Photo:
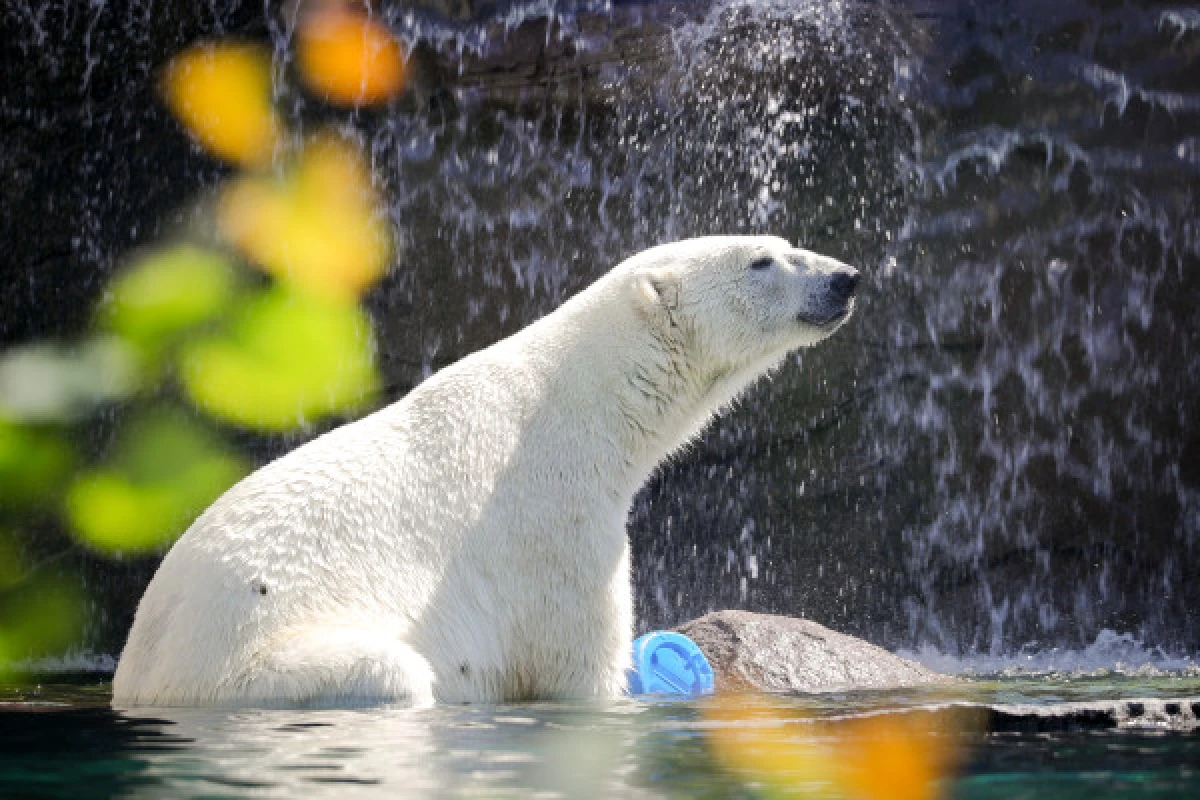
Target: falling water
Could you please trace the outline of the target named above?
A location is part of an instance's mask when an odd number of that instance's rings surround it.
[[[889,374],[918,376],[905,390],[889,392],[876,411],[878,422],[933,481],[923,519],[905,524],[906,569],[917,588],[904,604],[909,636],[944,648],[999,653],[1017,644],[1045,647],[1089,644],[1106,628],[1193,653],[1198,643],[1197,587],[1187,576],[1200,536],[1197,429],[1198,328],[1197,160],[1191,146],[1200,127],[1195,15],[1133,5],[1102,9],[1090,3],[1063,3],[1050,15],[1034,3],[938,18],[936,45],[922,59],[914,118],[921,132],[914,208],[896,248],[897,267],[881,283],[891,294],[912,296],[916,314],[891,323]]]
[[[1033,4],[790,2],[490,4],[471,22],[388,3],[378,13],[412,45],[415,88],[384,112],[331,113],[288,83],[293,18],[216,0],[180,19],[162,20],[150,5],[18,3],[0,15],[13,37],[3,46],[38,78],[3,93],[5,200],[4,240],[14,243],[2,328],[5,341],[73,330],[77,305],[97,291],[121,252],[181,223],[185,197],[216,182],[221,170],[189,148],[153,99],[153,69],[201,32],[270,38],[276,46],[277,101],[299,129],[335,124],[370,152],[402,247],[394,272],[370,300],[393,398],[444,365],[533,321],[624,257],[659,241],[715,232],[771,232],[860,266],[869,279],[856,319],[828,343],[794,359],[755,389],[693,447],[663,467],[637,499],[631,518],[640,627],[668,626],[713,608],[738,607],[803,615],[890,646],[998,654],[1024,648],[1081,647],[1107,635],[1185,653],[1200,647],[1200,591],[1187,575],[1200,541],[1200,232],[1196,225],[1200,162],[1200,37],[1196,12],[1147,5]],[[95,639],[113,648],[150,567],[83,559],[102,600]],[[39,163],[60,143],[70,169]],[[264,458],[296,442],[252,442]]]

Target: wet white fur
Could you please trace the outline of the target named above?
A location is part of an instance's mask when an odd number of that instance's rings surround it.
[[[772,237],[709,237],[656,247],[631,258],[538,323],[439,372],[394,405],[316,439],[247,477],[202,514],[167,555],[143,597],[114,679],[114,704],[239,706],[512,701],[618,695],[623,688],[633,622],[626,517],[635,493],[660,461],[698,433],[715,412],[792,350],[821,340],[838,325],[807,325],[796,317],[825,313],[830,275],[847,267]],[[777,258],[770,269],[751,270],[748,264],[766,254]]]

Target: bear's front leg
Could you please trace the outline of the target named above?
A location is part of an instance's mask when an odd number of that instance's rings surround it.
[[[381,632],[351,626],[321,625],[292,631],[275,638],[268,647],[256,653],[250,664],[224,686],[225,704],[236,706],[337,707],[400,703],[413,706],[433,705],[433,673],[427,660],[402,641]]]

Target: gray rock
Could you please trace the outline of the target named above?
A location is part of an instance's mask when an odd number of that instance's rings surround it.
[[[954,682],[954,678],[936,673],[859,639],[830,630],[818,624],[804,619],[729,610],[711,613],[679,626],[677,630],[695,641],[707,657],[714,670],[717,689],[754,690],[772,692],[829,692],[862,689],[885,689]]]

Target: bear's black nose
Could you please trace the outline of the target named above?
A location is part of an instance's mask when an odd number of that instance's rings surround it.
[[[830,287],[831,293],[844,301],[853,296],[858,286],[860,275],[857,270],[851,269],[847,271],[835,273],[830,280]]]

